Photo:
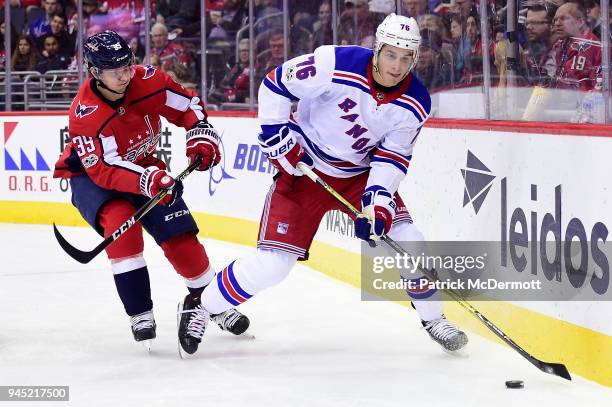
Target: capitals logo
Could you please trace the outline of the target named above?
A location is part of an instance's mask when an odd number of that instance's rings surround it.
[[[590,48],[592,44],[590,42],[582,40],[576,40],[578,41],[574,41],[571,45],[571,48],[579,53],[582,53],[586,51]]]
[[[83,105],[79,101],[75,110],[75,116],[78,118],[82,118],[91,114],[97,110],[98,106],[98,105],[93,106],[89,106]]]
[[[145,67],[144,65],[145,72],[142,79],[147,79],[153,76],[154,75],[156,70],[154,66],[150,65],[146,65]]]

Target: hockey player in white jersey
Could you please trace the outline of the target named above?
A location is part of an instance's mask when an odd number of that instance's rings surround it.
[[[375,50],[354,46],[322,46],[313,53],[289,60],[268,74],[259,89],[259,115],[262,131],[258,138],[261,148],[278,170],[266,199],[261,220],[256,252],[229,264],[204,291],[194,313],[183,316],[185,329],[202,338],[210,315],[222,313],[283,280],[298,260],[308,258],[308,250],[322,218],[327,211],[342,208],[333,197],[301,173],[296,166],[300,162],[308,164],[330,185],[371,218],[355,218],[355,233],[360,239],[369,240],[386,234],[396,241],[423,241],[423,236],[415,226],[397,190],[409,169],[413,149],[420,131],[430,112],[431,102],[427,89],[411,72],[416,65],[420,41],[419,29],[415,19],[391,14],[377,28]],[[446,320],[436,290],[423,289],[408,293],[429,335],[448,351],[455,351],[467,344],[467,336]],[[410,275],[410,279],[422,281],[423,275]],[[291,115],[292,102],[298,102],[297,110]]]

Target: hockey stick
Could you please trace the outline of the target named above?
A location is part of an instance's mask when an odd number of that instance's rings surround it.
[[[448,294],[468,312],[475,317],[504,342],[535,366],[543,372],[561,377],[571,381],[571,376],[565,365],[557,363],[553,363],[545,362],[534,357],[526,351],[468,302],[462,298],[460,294],[450,288],[443,290]],[[356,217],[362,217],[366,216],[356,208],[311,169],[306,165],[300,162],[297,168],[304,173],[310,179],[321,186],[340,202]],[[381,239],[390,247],[398,253],[404,255],[410,256],[399,244],[388,236],[384,235]],[[436,281],[437,279],[430,271],[418,266],[419,270],[431,281]]]
[[[147,214],[153,208],[168,194],[168,190],[161,190],[144,205],[139,209],[128,219],[124,222],[111,234],[106,238],[91,251],[83,251],[78,249],[73,246],[63,237],[53,222],[54,233],[57,240],[62,249],[74,259],[79,262],[85,264],[89,262],[94,258],[113,242],[116,240]],[[196,160],[174,179],[182,181],[199,166],[201,160]]]

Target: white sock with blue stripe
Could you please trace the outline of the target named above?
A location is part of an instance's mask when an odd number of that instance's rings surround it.
[[[290,253],[274,250],[258,249],[256,252],[231,263],[217,274],[216,278],[207,286],[201,297],[202,306],[212,314],[219,314],[244,302],[265,288],[278,284],[286,277],[297,260],[298,256]]]

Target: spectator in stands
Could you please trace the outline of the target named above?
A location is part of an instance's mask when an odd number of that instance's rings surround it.
[[[606,0],[586,0],[584,4],[586,9],[588,23],[591,30],[597,37],[601,39],[601,26],[602,20],[600,2]],[[609,33],[612,39],[612,26],[611,24]],[[612,8],[611,6],[609,12],[612,13]]]
[[[599,40],[588,27],[586,11],[582,6],[576,3],[566,3],[559,7],[553,20],[555,27],[561,38],[553,45],[553,52],[555,64],[555,87],[562,88],[578,89],[584,91],[592,90],[596,82],[596,76],[602,63],[602,49]]]
[[[42,57],[38,62],[35,69],[41,73],[53,70],[65,70],[70,63],[70,59],[63,55],[59,54],[59,41],[53,34],[49,34],[45,37],[44,44],[44,49],[42,52]]]
[[[327,2],[324,2],[319,6],[318,19],[313,25],[313,47],[316,48],[322,45],[328,45],[333,43],[333,32],[331,22],[331,4]]]
[[[34,71],[36,67],[38,59],[38,53],[31,37],[27,35],[20,35],[17,44],[12,56],[12,71]]]
[[[441,46],[439,51],[445,61],[454,60],[455,47],[449,36],[448,32],[440,16],[433,14],[422,14],[417,19],[418,25],[421,30],[428,30],[436,33],[439,37],[441,41]]]
[[[452,9],[452,13],[457,14],[466,20],[469,15],[479,14],[475,8],[473,0],[454,0]]]
[[[458,47],[460,42],[463,35],[463,29],[462,18],[457,14],[450,17],[450,38],[456,50]]]
[[[223,0],[223,27],[230,37],[234,38],[238,30],[242,27],[245,20],[248,15],[248,4],[247,0]]]
[[[369,12],[372,14],[373,18],[377,25],[381,23],[387,15],[391,13],[395,13],[397,5],[396,0],[371,0],[368,2],[369,8]]]
[[[192,76],[186,66],[180,63],[174,63],[166,73],[178,83],[182,85],[185,89],[193,91],[197,91],[197,85],[192,82]]]
[[[221,85],[224,95],[218,98],[225,101],[235,103],[244,103],[247,99],[249,95],[249,42],[248,37],[240,41],[238,45],[239,55],[239,60],[226,75],[223,79]]]
[[[374,36],[377,25],[376,20],[373,15],[369,12],[368,0],[345,0],[345,10],[341,15],[338,30],[338,40],[341,45],[356,45],[361,43],[362,39],[369,36]]]
[[[98,1],[96,0],[83,0],[83,14],[87,17],[101,13],[102,13],[102,11],[99,6],[100,6]],[[76,10],[73,11],[76,13]]]
[[[6,55],[4,46],[5,32],[6,25],[2,17],[2,21],[0,24],[0,69],[3,70],[5,69],[6,59]],[[15,49],[17,42],[18,34],[12,23],[11,25],[11,50]]]
[[[402,15],[416,18],[417,17],[423,14],[428,14],[428,0],[402,0]]]
[[[284,49],[285,39],[282,30],[273,31],[273,32],[268,41],[269,43],[269,50],[262,52],[258,58],[255,77],[256,81],[256,90],[266,74],[284,62]],[[291,58],[291,52],[289,49],[289,58]]]
[[[277,28],[282,28],[282,16],[274,17],[269,17],[274,14],[281,13],[279,9],[275,7],[270,5],[270,0],[254,0],[255,21],[256,22],[265,18],[266,19],[256,25],[255,32],[256,34],[260,34],[267,31]]]
[[[168,40],[168,31],[165,25],[161,23],[155,23],[151,29],[151,37],[152,53],[153,53],[159,56],[162,70],[166,71],[175,63],[181,63],[187,66],[189,66],[191,62],[191,58],[189,54],[182,45],[175,43],[170,43]]]
[[[209,14],[210,18],[210,25],[211,27],[210,32],[208,35],[208,39],[212,42],[228,42],[229,38],[227,33],[223,27],[223,22],[222,11],[218,10],[210,10]]]
[[[550,64],[551,56],[550,52],[552,47],[551,24],[551,17],[546,7],[539,5],[529,7],[526,17],[526,33],[527,41],[522,63],[524,67],[526,78],[531,85],[546,84],[550,78],[554,75],[554,64]]]
[[[58,39],[59,43],[59,53],[64,55],[68,57],[72,57],[75,53],[75,42],[76,36],[69,35],[66,29],[66,18],[64,14],[54,14],[50,23],[51,29],[51,33]]]
[[[144,62],[145,56],[145,51],[143,46],[138,36],[132,38],[129,42],[130,49],[131,49],[135,57],[135,63],[137,64],[141,64]]]
[[[466,22],[466,30],[464,35],[460,42],[456,55],[455,70],[455,77],[460,78],[465,83],[480,83],[483,70],[483,58],[482,39],[480,33],[480,25],[476,13],[467,17]],[[494,56],[495,42],[491,41],[489,45],[489,53],[491,65],[494,62]]]
[[[417,65],[415,71],[416,75],[430,91],[434,91],[449,84],[451,76],[451,71],[452,67],[443,60],[441,53],[442,43],[442,39],[438,33],[424,28],[421,32],[421,44],[419,50],[419,55]]]
[[[182,28],[195,22],[199,23],[200,11],[200,6],[198,0],[158,0],[156,3],[156,22],[164,24],[168,29],[173,30],[177,28]]]
[[[29,26],[28,30],[29,34],[34,41],[37,42],[52,31],[50,26],[53,16],[60,12],[61,8],[59,0],[42,0],[42,5],[44,9],[45,13],[38,19],[32,22]]]

